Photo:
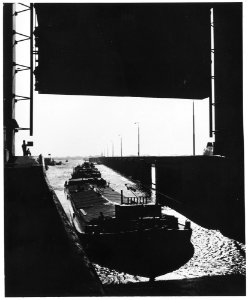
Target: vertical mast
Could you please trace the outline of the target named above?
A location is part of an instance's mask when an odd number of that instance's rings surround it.
[[[30,3],[30,136],[33,136],[33,5],[34,4]]]
[[[122,156],[122,135],[121,137],[121,158]]]
[[[209,134],[211,138],[215,132],[215,67],[214,63],[215,58],[214,51],[215,51],[214,46],[214,10],[212,7],[210,10],[210,14],[211,42],[211,90],[209,100],[209,114],[210,132]]]
[[[16,129],[18,125],[15,121],[15,95],[16,91],[15,84],[16,66],[15,62],[16,58],[15,35],[13,34],[15,31],[16,16],[15,18],[16,5],[12,3],[3,3],[3,79],[4,77],[3,86],[3,107],[4,111],[3,115],[4,131],[4,161],[7,162],[11,157],[15,155],[15,135]]]

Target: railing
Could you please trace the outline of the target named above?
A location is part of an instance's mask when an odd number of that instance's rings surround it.
[[[142,196],[138,197],[123,197],[121,203],[122,204],[147,204],[148,200],[148,197],[145,197]]]
[[[147,204],[149,198],[144,196],[132,197],[124,197],[123,194],[123,190],[121,190],[121,204]]]

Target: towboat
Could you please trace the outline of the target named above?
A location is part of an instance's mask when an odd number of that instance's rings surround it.
[[[85,162],[81,165],[79,165],[74,168],[71,177],[71,186],[73,183],[74,178],[75,179],[79,179],[78,184],[80,181],[81,178],[85,184],[86,181],[87,182],[93,184],[97,186],[102,186],[106,185],[106,181],[101,177],[101,175],[100,171],[96,168],[94,164],[89,162]],[[76,180],[74,183],[75,184],[76,184]]]

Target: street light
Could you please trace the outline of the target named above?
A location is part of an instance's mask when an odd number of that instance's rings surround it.
[[[122,136],[120,135],[119,134],[120,138],[120,146],[121,158],[122,156]]]
[[[112,157],[114,157],[114,145],[113,141],[111,141],[112,143]]]
[[[140,137],[139,126],[139,122],[135,122],[134,124],[137,124],[138,132],[138,156],[140,156]]]

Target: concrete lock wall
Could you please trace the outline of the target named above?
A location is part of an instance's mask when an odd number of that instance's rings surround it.
[[[242,170],[234,160],[218,156],[178,156],[176,157],[117,157],[103,157],[93,158],[90,160],[99,162],[135,180],[139,180],[144,185],[151,186],[151,165],[155,163],[156,169],[156,180],[157,200],[160,204],[168,206],[182,213],[187,217],[201,225],[210,228],[222,230],[225,234],[243,241],[245,229],[244,224],[244,195],[242,174]],[[231,221],[235,219],[235,222]]]
[[[27,297],[76,296],[96,296],[103,295],[103,289],[96,273],[79,242],[78,238],[74,232],[72,226],[69,226],[69,221],[61,205],[54,192],[48,184],[42,166],[30,157],[16,157],[15,163],[6,165],[4,172],[4,189],[5,203],[4,207],[5,243],[5,296],[10,297]]]
[[[144,158],[126,157],[102,157],[98,159],[100,159],[101,163],[126,176],[126,177],[130,177],[135,181],[141,181],[143,184],[151,186],[151,163],[146,161]]]

